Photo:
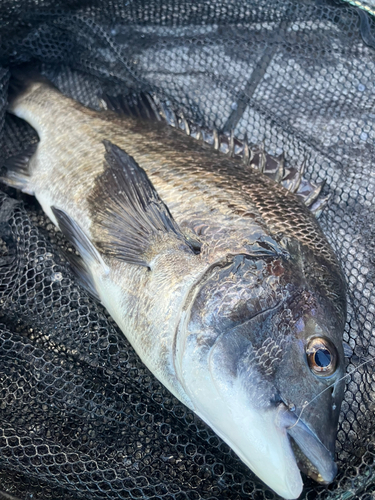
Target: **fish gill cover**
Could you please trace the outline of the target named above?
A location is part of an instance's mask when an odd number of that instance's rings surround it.
[[[375,273],[375,23],[370,14],[349,4],[323,1],[156,1],[85,1],[3,0],[0,5],[0,99],[1,161],[22,151],[37,140],[35,132],[19,119],[5,114],[10,66],[32,60],[42,62],[44,73],[66,94],[98,110],[100,95],[144,91],[156,93],[196,124],[229,132],[256,145],[264,141],[266,151],[276,155],[284,152],[288,165],[306,164],[306,176],[314,182],[327,180],[323,195],[333,195],[319,222],[341,262],[348,284],[348,318],[344,338],[353,351],[347,369],[349,373],[337,439],[338,478],[327,488],[306,480],[302,499],[371,499],[375,491],[375,426],[374,422],[375,382],[373,359],[375,348]],[[47,219],[34,200],[2,187],[0,215],[0,497],[24,499],[102,499],[157,498],[168,500],[275,498],[206,425],[167,392],[147,370],[104,310],[77,284],[63,255],[69,245]]]

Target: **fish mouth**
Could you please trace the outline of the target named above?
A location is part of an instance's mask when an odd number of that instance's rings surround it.
[[[315,433],[304,423],[302,419],[284,407],[282,411],[282,421],[286,428],[296,460],[297,464],[301,471],[319,483],[328,485],[333,481],[337,473],[337,466],[334,460],[333,453],[327,449]]]

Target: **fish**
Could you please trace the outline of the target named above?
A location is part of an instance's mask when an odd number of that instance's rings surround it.
[[[282,159],[266,154],[263,147],[251,148],[231,135],[224,141],[217,132],[196,129],[183,117],[169,111],[156,97],[140,95],[128,106],[123,98],[105,97],[102,111],[90,109],[63,94],[41,75],[30,74],[14,71],[8,111],[29,123],[36,130],[40,141],[6,161],[2,182],[36,197],[48,217],[75,247],[79,255],[69,254],[70,266],[84,288],[103,304],[145,364],[170,392],[208,424],[264,483],[284,499],[298,499],[303,488],[301,471],[324,485],[332,482],[337,472],[334,456],[337,427],[344,390],[345,359],[342,338],[346,315],[346,285],[340,265],[313,213],[321,211],[322,203],[317,197],[321,188],[312,188],[296,169],[284,168]]]

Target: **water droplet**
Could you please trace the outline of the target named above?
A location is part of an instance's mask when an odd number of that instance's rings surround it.
[[[368,134],[366,132],[362,132],[360,136],[360,139],[364,141],[366,141],[368,137]]]
[[[336,405],[334,403],[332,406],[333,411],[334,410],[336,409]]]
[[[362,92],[366,89],[365,85],[364,85],[361,83],[359,83],[357,87],[358,90]]]
[[[231,105],[231,109],[233,110],[237,110],[238,106],[239,105],[235,102],[234,101]]]
[[[51,279],[52,281],[57,282],[61,281],[63,278],[62,274],[61,272],[57,272],[52,274]]]

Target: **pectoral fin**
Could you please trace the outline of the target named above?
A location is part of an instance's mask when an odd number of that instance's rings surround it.
[[[121,149],[108,141],[104,141],[105,149],[106,170],[97,180],[96,187],[89,199],[92,209],[92,214],[95,228],[100,236],[95,242],[96,247],[105,254],[128,263],[150,267],[150,256],[156,252],[157,247],[178,246],[180,250],[195,253],[194,244],[183,235],[168,209],[160,198],[151,182],[144,171],[131,156]]]

